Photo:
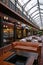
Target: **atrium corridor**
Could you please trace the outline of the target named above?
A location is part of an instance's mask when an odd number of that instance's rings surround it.
[[[43,65],[43,0],[0,0],[0,65]]]

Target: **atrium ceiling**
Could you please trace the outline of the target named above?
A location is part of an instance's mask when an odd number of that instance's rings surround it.
[[[43,0],[18,0],[18,1],[22,6],[27,13],[28,13],[28,18],[30,16],[32,18],[32,22],[38,25],[40,29],[43,29]]]

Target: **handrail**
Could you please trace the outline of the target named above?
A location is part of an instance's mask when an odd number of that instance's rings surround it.
[[[22,11],[14,4],[9,0],[8,1],[6,4],[6,0],[1,0],[1,2],[5,4],[10,8],[18,13],[26,19],[29,20],[27,16],[27,15],[24,14],[23,11]],[[19,6],[21,5],[19,4],[18,4]],[[22,10],[22,7],[21,8]],[[25,13],[25,10],[24,11]]]
[[[31,23],[32,26],[38,29],[39,27],[34,22],[32,22],[34,20],[27,13],[24,9],[20,4],[18,4],[18,2],[17,2],[18,5],[19,5],[20,8],[17,7],[17,5],[15,5],[13,2],[10,1],[10,0],[0,0],[3,3],[8,6],[9,8],[12,9],[13,11],[16,11],[18,14],[20,14],[22,17],[25,18],[27,21],[30,21],[28,23]],[[23,13],[25,12],[26,14]],[[29,19],[28,16],[29,16]],[[21,8],[21,10],[20,9]],[[21,11],[21,10],[23,10]]]

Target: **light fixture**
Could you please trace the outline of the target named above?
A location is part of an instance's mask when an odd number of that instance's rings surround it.
[[[2,26],[5,27],[5,25]]]

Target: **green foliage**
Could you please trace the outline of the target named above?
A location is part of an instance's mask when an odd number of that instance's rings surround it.
[[[42,35],[42,31],[40,31],[36,32],[40,35]]]

